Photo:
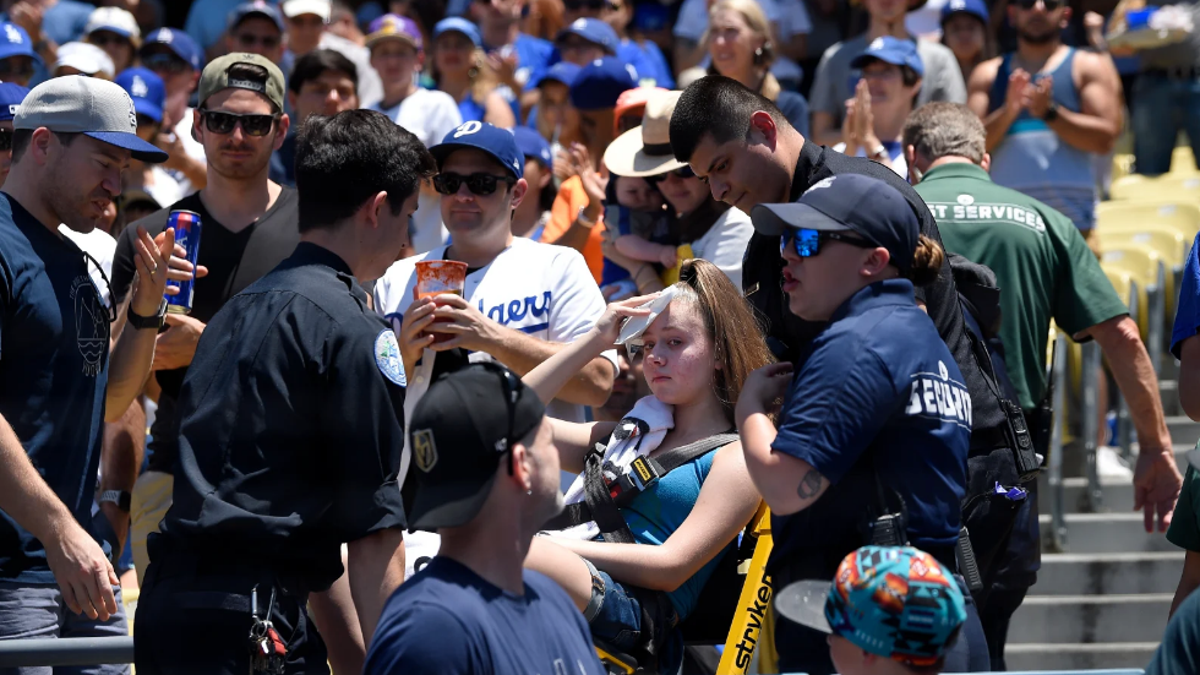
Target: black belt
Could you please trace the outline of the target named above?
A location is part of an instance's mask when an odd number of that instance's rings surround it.
[[[1151,68],[1146,70],[1143,74],[1178,80],[1193,80],[1200,79],[1200,67],[1190,65],[1186,66],[1167,68]]]

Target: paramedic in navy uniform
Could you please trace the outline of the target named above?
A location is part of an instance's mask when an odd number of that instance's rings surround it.
[[[876,178],[844,173],[817,182],[795,203],[757,206],[751,216],[759,234],[780,237],[789,310],[804,320],[830,323],[809,345],[797,373],[788,362],[767,366],[751,374],[737,404],[736,417],[750,474],[773,513],[775,546],[767,566],[777,589],[799,579],[832,579],[841,558],[869,542],[868,526],[877,516],[907,511],[905,535],[911,544],[934,555],[950,569],[956,570],[955,546],[960,528],[960,502],[965,492],[972,406],[961,373],[931,319],[915,304],[914,286],[934,280],[945,256],[938,243],[921,234],[917,217],[898,191]],[[789,634],[776,642],[791,668],[817,675],[834,672],[822,633],[785,621],[779,626]],[[947,656],[948,672],[967,670],[983,652],[982,670],[987,668],[986,645],[973,605],[962,637]],[[767,415],[778,398],[784,399],[778,431]]]
[[[415,136],[374,111],[350,110],[331,117],[311,116],[300,131],[296,155],[301,241],[289,258],[230,300],[209,323],[180,393],[181,430],[173,505],[149,542],[150,564],[142,591],[134,638],[138,673],[244,674],[250,671],[251,606],[256,598],[258,617],[268,617],[287,647],[286,673],[328,673],[326,648],[306,609],[308,593],[326,589],[343,574],[341,544],[348,543],[348,577],[364,643],[368,645],[386,599],[404,578],[402,534],[406,522],[396,478],[403,445],[402,361],[392,330],[371,308],[359,281],[379,278],[408,243],[408,220],[416,207],[419,182],[433,173],[434,159]]]

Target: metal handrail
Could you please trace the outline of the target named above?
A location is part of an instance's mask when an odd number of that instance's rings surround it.
[[[41,638],[10,640],[0,640],[0,668],[43,666],[80,666],[104,664],[129,664],[134,662],[134,642],[132,637],[126,636],[113,637],[63,638]]]
[[[1103,496],[1099,479],[1097,451],[1098,450],[1099,380],[1101,373],[1101,351],[1099,345],[1092,340],[1082,346],[1081,381],[1082,398],[1080,432],[1083,443],[1087,488],[1085,496],[1085,508],[1091,512],[1099,512],[1103,504]]]
[[[1056,384],[1052,403],[1055,417],[1053,421],[1048,461],[1048,481],[1051,492],[1051,535],[1053,545],[1056,551],[1065,551],[1067,547],[1067,530],[1065,522],[1065,498],[1062,472],[1063,454],[1063,414],[1066,409],[1067,393],[1066,363],[1068,351],[1067,337],[1060,334],[1056,337],[1053,366],[1053,380]]]

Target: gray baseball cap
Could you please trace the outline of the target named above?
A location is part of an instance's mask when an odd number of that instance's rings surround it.
[[[167,153],[138,137],[136,113],[132,99],[119,85],[105,80],[76,75],[53,78],[32,89],[21,104],[13,120],[14,130],[33,130],[43,127],[55,132],[68,133],[82,133],[97,140],[131,151],[135,159],[160,164],[168,159]]]
[[[202,108],[208,98],[220,91],[231,88],[247,89],[261,94],[276,106],[278,112],[283,112],[285,108],[284,99],[285,83],[283,74],[277,65],[261,55],[246,53],[230,53],[213,60],[204,68],[199,85],[198,99]],[[256,80],[232,78],[229,74],[230,69],[240,63],[262,67],[267,73],[266,80],[261,82]]]

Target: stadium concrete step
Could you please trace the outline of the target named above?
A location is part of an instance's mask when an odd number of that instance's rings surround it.
[[[1182,407],[1179,402],[1178,383],[1175,379],[1168,380],[1160,379],[1159,384],[1159,391],[1164,413],[1167,416],[1179,416],[1183,415]],[[1175,361],[1172,357],[1171,362]]]
[[[1067,532],[1067,551],[1071,553],[1123,553],[1146,552],[1178,552],[1177,548],[1168,542],[1162,533],[1145,533],[1142,512],[1131,513],[1067,513],[1065,517]],[[1039,523],[1044,536],[1051,531],[1051,516],[1044,512],[1039,517]]]
[[[1160,640],[1166,627],[1168,613],[1173,595],[1169,593],[1128,595],[1029,595],[1013,616],[1008,639],[1010,643],[1106,644],[1116,642],[1154,642]],[[1046,664],[1040,664],[1041,668],[1051,667]],[[1036,585],[1031,592],[1038,592]]]
[[[1178,583],[1185,554],[1181,551],[1169,552],[1109,553],[1077,553],[1043,554],[1037,583],[1029,593],[1046,598],[1061,596],[1127,595],[1144,594],[1173,594]]]
[[[1173,415],[1167,417],[1166,420],[1173,444],[1177,446],[1182,445],[1194,446],[1200,438],[1200,424],[1183,415]]]
[[[1106,512],[1132,512],[1134,491],[1131,479],[1108,479],[1101,477],[1103,507]],[[1082,477],[1072,477],[1063,479],[1064,507],[1068,513],[1083,512],[1086,505],[1087,479]],[[1039,513],[1049,513],[1051,493],[1049,485],[1044,473],[1039,479]]]
[[[1007,644],[1005,656],[1009,670],[1067,670],[1086,669],[1143,668],[1148,664],[1158,646],[1158,641],[1148,642],[1118,642],[1103,644],[1063,644],[1047,643]]]

